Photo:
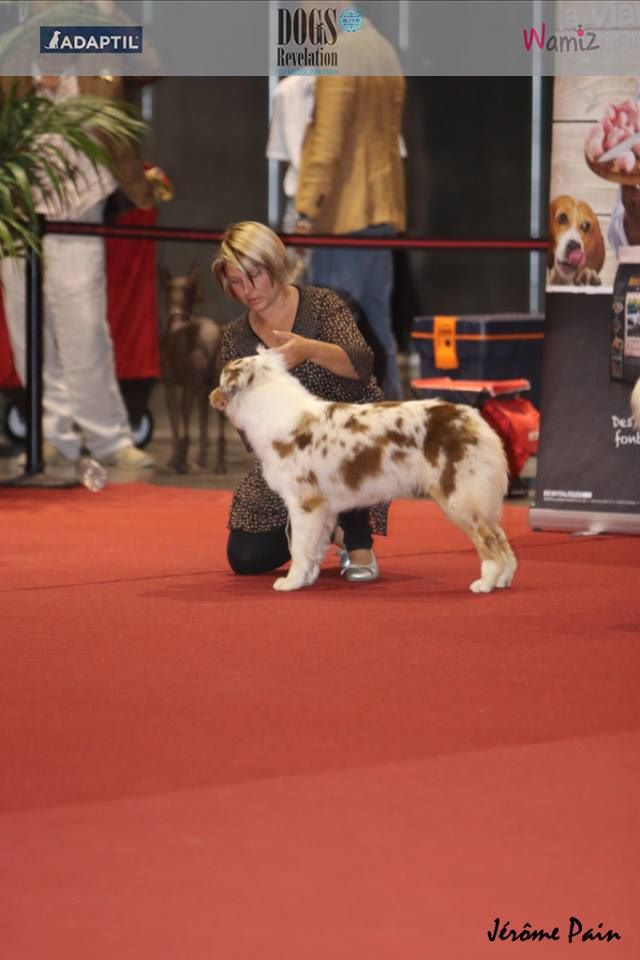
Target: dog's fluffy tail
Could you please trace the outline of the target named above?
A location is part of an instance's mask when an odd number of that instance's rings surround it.
[[[640,429],[640,379],[638,379],[631,394],[630,404],[632,417],[636,426]]]

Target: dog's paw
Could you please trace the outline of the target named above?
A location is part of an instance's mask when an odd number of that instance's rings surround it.
[[[309,586],[313,584],[317,579],[319,575],[320,569],[320,565],[316,565],[306,573],[304,577],[304,585]]]
[[[597,271],[586,266],[577,276],[575,280],[575,285],[582,285],[597,286],[601,285],[602,281]]]
[[[296,590],[303,586],[303,583],[291,579],[287,577],[280,577],[273,583],[273,589],[281,592]]]
[[[170,461],[167,463],[167,467],[172,470],[179,474],[183,475],[189,472],[188,462],[180,457],[172,457]]]
[[[510,587],[517,569],[517,562],[512,558],[508,558],[505,564],[505,566],[496,583],[496,587],[501,588],[501,589]]]
[[[488,593],[492,592],[493,588],[492,584],[482,579],[477,579],[471,583],[469,588],[471,592],[478,593]]]
[[[512,583],[513,577],[515,572],[516,571],[509,569],[502,573],[499,577],[496,583],[496,587],[502,589],[510,587]]]
[[[496,586],[500,575],[503,571],[500,564],[493,560],[483,560],[481,564],[481,578],[472,582],[470,586],[470,590],[475,593],[490,593]]]

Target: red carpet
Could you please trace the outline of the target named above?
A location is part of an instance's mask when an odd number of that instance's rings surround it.
[[[288,596],[271,591],[272,575],[247,580],[230,575],[223,555],[228,494],[146,486],[112,487],[97,495],[73,491],[0,491],[0,600],[1,874],[0,920],[3,954],[12,960],[153,960],[377,958],[459,960],[526,951],[554,958],[591,952],[624,959],[640,957],[638,857],[639,730],[637,595],[640,542],[632,537],[579,538],[529,532],[524,508],[508,507],[505,525],[521,563],[513,589],[484,597],[467,591],[479,565],[464,537],[429,503],[395,503],[391,515],[391,536],[376,546],[384,576],[374,585],[342,583],[332,558],[315,587]],[[496,917],[559,931],[559,942],[490,943],[485,933]],[[565,938],[571,914],[596,931],[618,930],[622,940],[593,946]]]

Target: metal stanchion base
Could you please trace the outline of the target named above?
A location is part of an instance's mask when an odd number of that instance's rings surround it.
[[[75,478],[62,478],[53,476],[43,471],[35,474],[30,474],[24,473],[12,478],[6,478],[0,481],[0,487],[27,488],[74,488],[82,485],[79,479]]]

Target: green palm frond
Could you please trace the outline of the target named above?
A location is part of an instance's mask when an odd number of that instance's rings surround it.
[[[139,139],[144,127],[129,105],[100,97],[80,96],[56,103],[33,92],[19,98],[12,86],[0,108],[0,257],[23,255],[26,248],[39,249],[34,192],[64,200],[66,184],[77,183],[78,173],[72,153],[60,148],[60,139],[74,151],[87,157],[95,169],[101,166],[114,170],[109,144],[124,143]],[[49,140],[52,134],[59,138],[58,142]]]

